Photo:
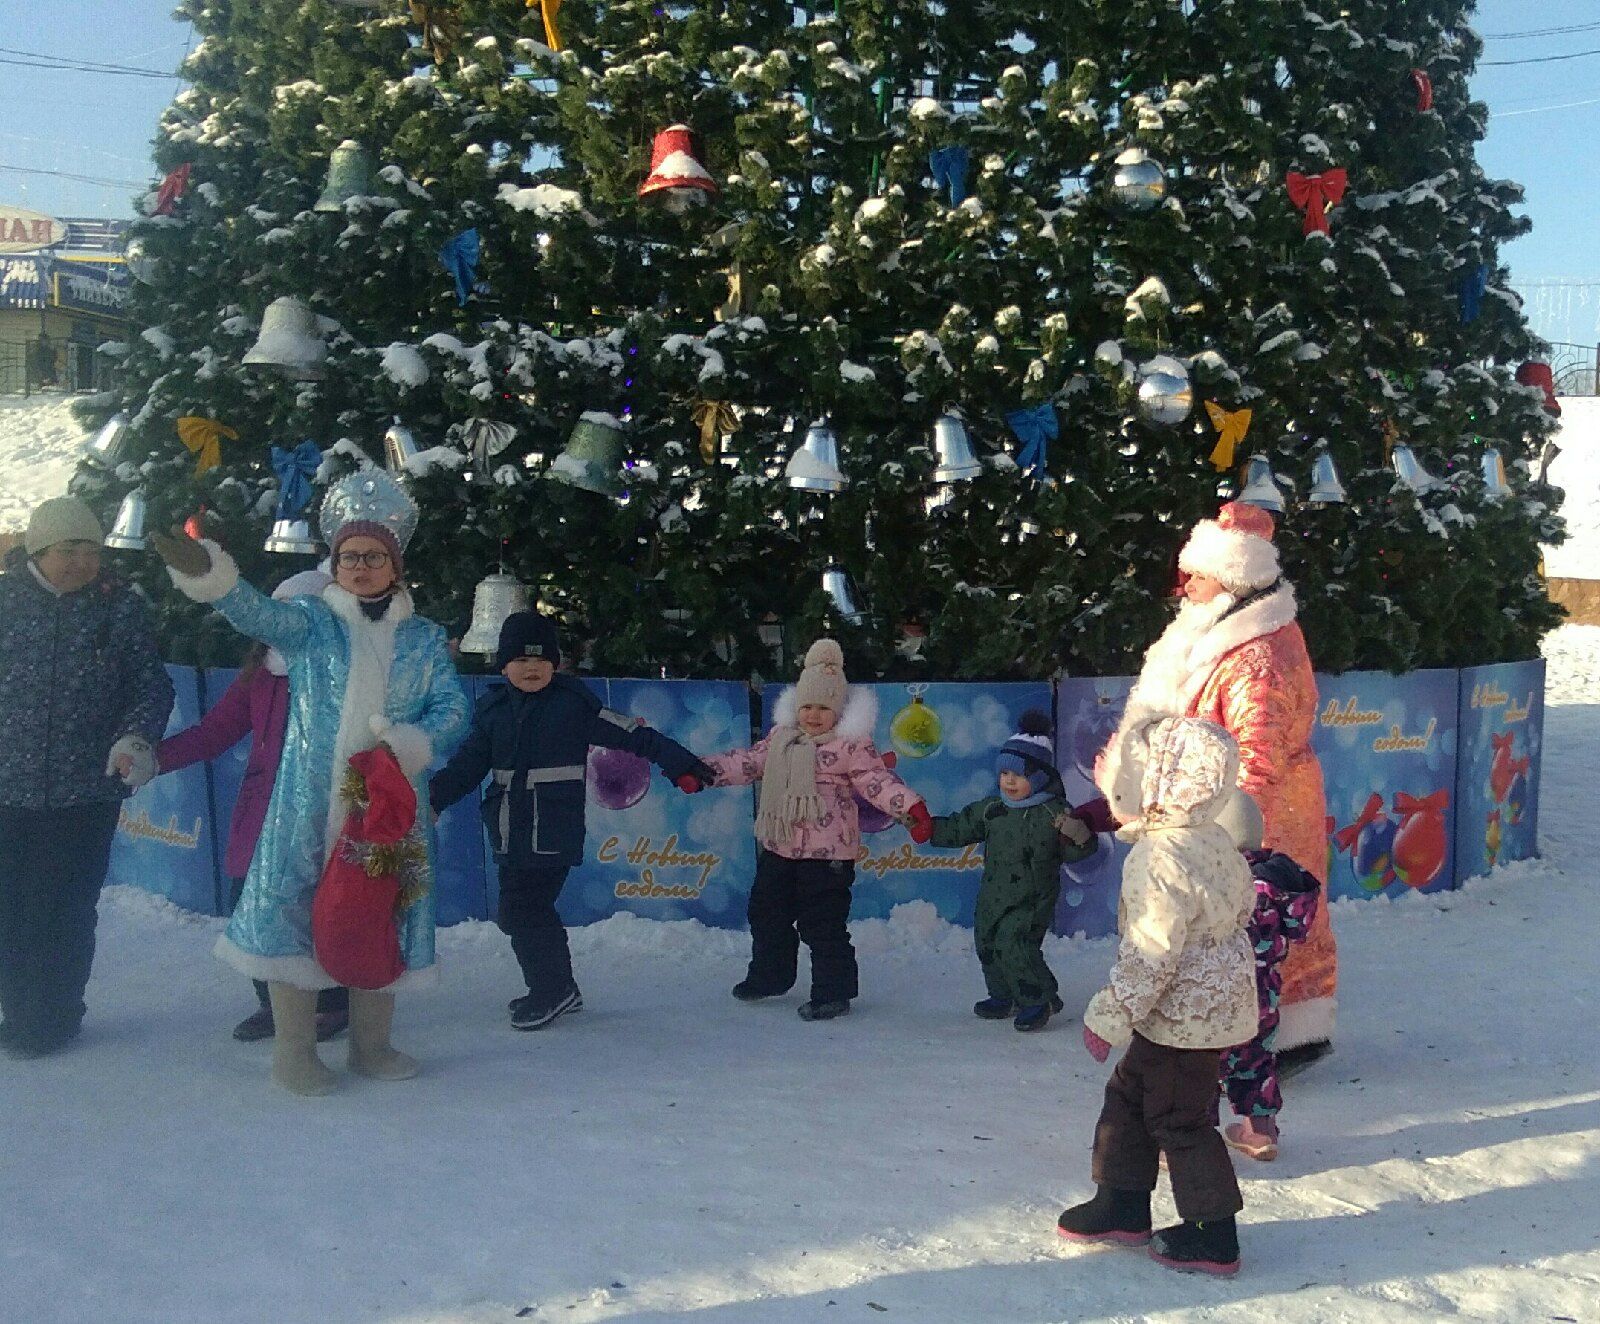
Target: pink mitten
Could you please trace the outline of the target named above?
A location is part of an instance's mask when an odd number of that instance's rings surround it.
[[[1086,1049],[1096,1062],[1103,1064],[1108,1059],[1111,1049],[1110,1044],[1085,1025],[1083,1029],[1083,1042]]]

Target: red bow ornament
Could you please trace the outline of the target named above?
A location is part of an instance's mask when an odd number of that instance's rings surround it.
[[[1332,833],[1333,840],[1340,851],[1349,852],[1355,845],[1363,830],[1381,817],[1384,804],[1381,794],[1372,793],[1356,820],[1349,825]]]
[[[1342,200],[1347,185],[1347,174],[1344,168],[1335,168],[1317,175],[1306,175],[1293,171],[1286,173],[1286,184],[1290,199],[1304,213],[1303,236],[1315,233],[1329,234],[1326,210]]]
[[[154,216],[169,216],[173,214],[177,204],[186,195],[191,171],[191,164],[185,163],[176,168],[167,175],[160,186],[150,214]]]
[[[1424,69],[1415,68],[1411,70],[1411,77],[1417,91],[1417,103],[1416,108],[1418,112],[1426,112],[1432,109],[1434,101],[1433,87],[1430,76]]]

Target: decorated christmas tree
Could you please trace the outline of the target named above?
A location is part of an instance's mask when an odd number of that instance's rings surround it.
[[[1129,671],[1164,621],[1183,533],[1229,493],[1284,507],[1278,535],[1318,666],[1403,668],[1528,657],[1556,618],[1538,576],[1538,545],[1560,539],[1557,498],[1533,465],[1549,428],[1544,394],[1514,376],[1537,352],[1497,251],[1525,228],[1517,185],[1484,177],[1473,156],[1487,117],[1466,87],[1479,47],[1462,0],[1199,1],[845,0],[815,9],[761,0],[473,0],[433,4],[378,0],[186,0],[179,9],[201,36],[154,149],[166,182],[136,233],[136,334],[122,350],[126,434],[77,480],[109,513],[136,486],[160,523],[196,511],[260,583],[298,567],[260,550],[275,519],[300,515],[328,479],[363,459],[404,466],[425,515],[407,564],[422,610],[464,633],[480,580],[502,570],[560,618],[584,665],[606,674],[773,675],[825,627],[844,642],[854,674],[992,678]],[[216,661],[232,642],[133,561],[159,599],[173,657]]]

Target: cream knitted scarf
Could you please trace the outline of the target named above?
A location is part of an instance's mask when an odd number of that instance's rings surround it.
[[[763,843],[779,846],[786,844],[797,827],[820,820],[824,809],[817,791],[815,770],[816,742],[793,725],[774,728],[769,740],[756,823],[756,838]]]

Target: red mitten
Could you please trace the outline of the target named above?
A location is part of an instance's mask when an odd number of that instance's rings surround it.
[[[1097,1063],[1104,1063],[1108,1059],[1111,1049],[1110,1044],[1085,1025],[1082,1034],[1084,1046]]]
[[[907,812],[908,831],[913,840],[919,844],[927,844],[931,839],[934,824],[924,801],[918,801]]]
[[[705,789],[705,784],[697,777],[692,774],[685,774],[674,779],[676,785],[684,794],[695,794]]]

